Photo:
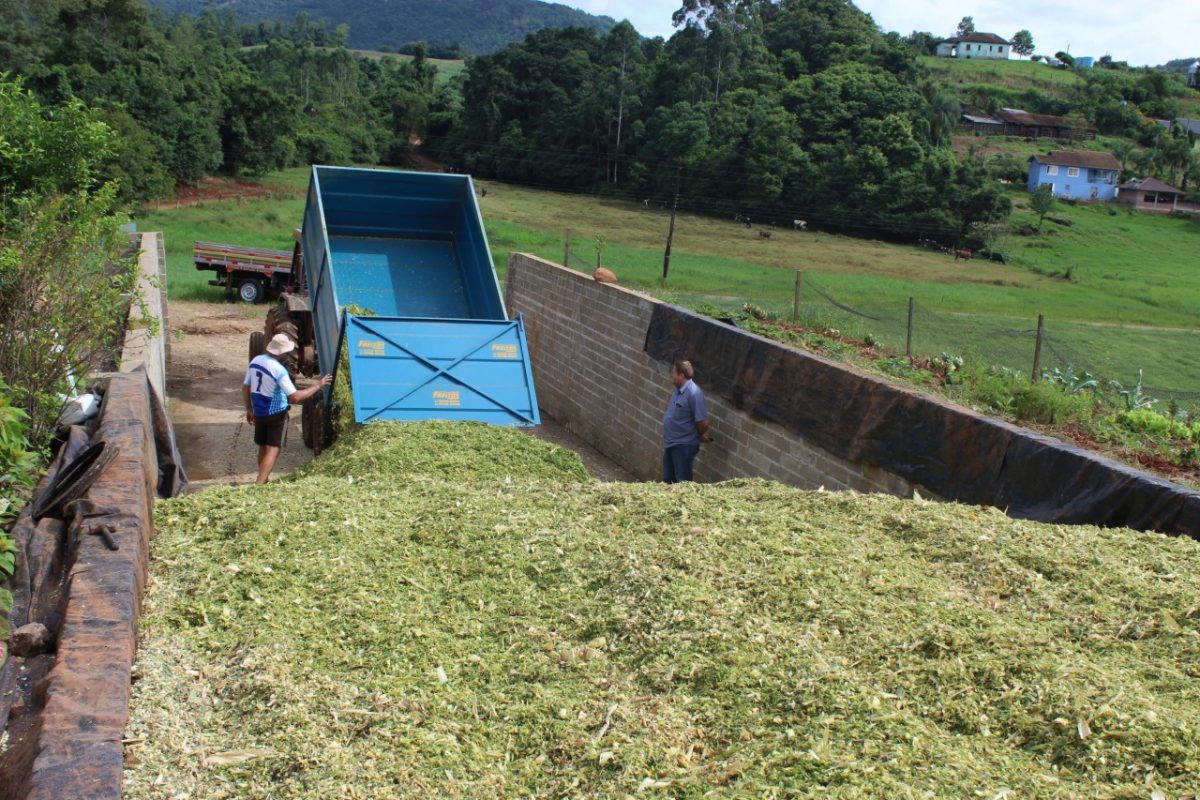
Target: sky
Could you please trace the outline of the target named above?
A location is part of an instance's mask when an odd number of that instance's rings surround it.
[[[950,37],[964,15],[972,15],[977,31],[995,33],[1007,39],[1020,29],[1030,30],[1037,54],[1050,54],[1064,50],[1075,56],[1110,56],[1135,66],[1158,65],[1174,59],[1200,58],[1200,4],[1186,2],[1140,3],[1127,0],[1057,0],[1048,4],[1045,0],[976,0],[968,4],[946,0],[856,0],[857,7],[870,14],[882,29],[906,35],[916,30]],[[563,4],[619,20],[627,18],[642,35],[671,37],[671,15],[681,4],[676,0],[557,0]]]

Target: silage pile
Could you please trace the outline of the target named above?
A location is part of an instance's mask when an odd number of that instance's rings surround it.
[[[1200,791],[1200,549],[1195,542],[1124,531],[1015,522],[994,511],[860,495],[801,492],[758,480],[682,487],[588,482],[570,454],[548,457],[545,445],[498,428],[416,424],[370,426],[317,460],[302,477],[264,487],[221,488],[161,504],[128,745],[128,798],[881,797],[1178,798]],[[438,454],[453,436],[455,455]]]

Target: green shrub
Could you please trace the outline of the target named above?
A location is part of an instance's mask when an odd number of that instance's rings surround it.
[[[1089,392],[1072,393],[1059,383],[1043,381],[1033,383],[1024,375],[1003,367],[984,367],[967,365],[963,370],[962,390],[964,398],[993,411],[1013,416],[1020,421],[1050,424],[1069,422],[1079,424],[1088,423],[1094,412],[1096,398]]]
[[[1122,412],[1111,417],[1115,423],[1135,433],[1141,433],[1156,437],[1192,441],[1196,441],[1200,425],[1189,425],[1185,422],[1171,418],[1147,408],[1141,408]]]
[[[30,489],[34,486],[40,467],[40,460],[29,444],[27,437],[28,415],[22,410],[11,405],[8,387],[0,380],[0,525],[6,525],[23,505]],[[3,553],[0,549],[0,576],[4,570]]]
[[[1095,403],[1094,397],[1088,393],[1074,394],[1064,392],[1060,386],[1044,382],[1026,383],[1018,388],[1013,397],[1012,412],[1017,419],[1045,424],[1055,424],[1068,422],[1085,423],[1091,419]]]
[[[40,467],[39,458],[30,448],[26,435],[27,414],[10,404],[8,387],[0,380],[0,524],[6,528],[11,519],[24,504],[33,485]],[[6,582],[15,572],[16,544],[0,529],[0,584]],[[12,607],[12,594],[0,585],[0,641],[4,639],[7,632],[6,620]],[[0,646],[0,667],[6,661],[6,651]]]

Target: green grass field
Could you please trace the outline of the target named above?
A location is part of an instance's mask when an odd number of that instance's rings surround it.
[[[452,78],[465,71],[465,61],[460,59],[454,60],[450,59],[428,58],[428,62],[437,68],[437,74],[436,78],[438,84],[448,83]],[[350,52],[356,55],[374,60],[380,60],[384,58],[393,58],[403,61],[411,61],[413,56],[402,54],[378,51],[351,49]]]
[[[453,78],[465,70],[465,61],[460,59],[450,59],[428,58],[428,62],[437,68],[436,83],[440,85],[447,83]],[[373,60],[380,60],[386,58],[393,58],[402,61],[412,61],[412,56],[403,54],[379,51],[355,49],[350,49],[347,51],[357,56]],[[262,48],[266,45],[251,45],[244,48],[248,50]],[[323,48],[329,50],[333,48]]]
[[[660,280],[669,213],[625,202],[482,182],[489,194],[480,200],[494,261],[503,279],[508,252],[529,252],[560,263],[569,230],[571,267],[590,272],[599,248],[603,264],[616,272],[622,282],[677,303],[734,308],[748,302],[785,317],[792,312],[797,271],[803,272],[802,318],[860,336],[870,334],[887,347],[903,350],[909,297],[916,302],[915,350],[924,354],[975,352],[992,361],[1027,370],[1031,362],[1037,315],[1045,315],[1051,346],[1043,356],[1046,366],[1071,366],[1128,382],[1143,368],[1147,385],[1162,393],[1185,394],[1200,391],[1200,365],[1188,356],[1200,324],[1200,275],[1193,267],[1200,221],[1133,213],[1104,206],[1058,206],[1051,216],[1074,223],[1068,227],[1045,220],[1040,234],[1007,236],[997,247],[1011,256],[1009,264],[963,260],[915,247],[816,232],[774,231],[768,240],[736,223],[681,213],[677,218],[669,278]],[[271,175],[271,183],[282,188],[269,199],[217,203],[145,213],[137,219],[140,229],[165,231],[170,291],[175,298],[222,300],[222,291],[205,285],[212,275],[193,270],[189,254],[195,238],[289,249],[292,229],[301,223],[306,169]],[[1020,191],[1014,191],[1013,227],[1037,225]],[[839,303],[861,314],[846,313],[817,292],[818,287]]]
[[[930,70],[935,81],[944,85],[964,87],[982,84],[1018,90],[1033,88],[1054,96],[1064,96],[1074,88],[1085,84],[1084,79],[1072,71],[1053,68],[1043,63],[1017,60],[958,59],[923,56],[919,61]]]

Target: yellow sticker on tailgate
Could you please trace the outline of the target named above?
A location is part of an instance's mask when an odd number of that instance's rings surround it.
[[[383,356],[385,353],[385,344],[383,341],[371,340],[359,340],[357,344],[360,356]]]

